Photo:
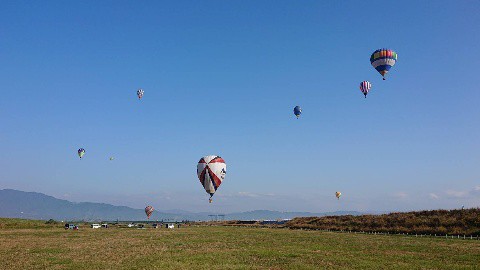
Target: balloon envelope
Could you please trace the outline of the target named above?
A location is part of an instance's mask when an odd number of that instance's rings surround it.
[[[360,89],[361,91],[365,96],[366,97],[371,88],[371,83],[368,81],[364,81],[360,83]]]
[[[223,158],[214,155],[205,156],[201,158],[197,165],[197,175],[203,187],[208,194],[212,197],[216,191],[222,183],[225,178],[226,174],[226,164]]]
[[[340,191],[339,193],[338,190],[335,194],[335,195],[338,200],[341,196],[342,195]]]
[[[152,206],[148,206],[145,208],[145,213],[146,213],[148,220],[154,211],[154,208]]]
[[[81,159],[85,153],[85,150],[83,148],[79,148],[81,149],[78,149],[78,155]]]
[[[142,89],[138,89],[137,91],[137,95],[140,100],[142,98],[144,94],[144,90]]]
[[[384,77],[394,65],[395,65],[398,58],[397,53],[392,50],[383,48],[384,49],[379,49],[372,53],[370,60],[372,66]]]
[[[295,106],[294,109],[294,113],[297,118],[299,118],[300,114],[301,116],[302,110],[300,106]]]

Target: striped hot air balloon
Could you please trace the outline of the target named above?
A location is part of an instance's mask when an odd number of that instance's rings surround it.
[[[371,83],[368,81],[364,81],[360,83],[360,89],[363,94],[364,94],[365,98],[366,98],[367,95],[371,88]]]
[[[154,211],[154,208],[151,206],[147,206],[145,209],[145,213],[146,213],[148,220],[153,213]]]
[[[341,192],[337,191],[335,194],[336,197],[339,201],[339,199],[341,196],[342,195]]]
[[[78,149],[78,155],[80,158],[81,159],[85,153],[85,150],[83,148],[79,148],[81,149]]]
[[[385,49],[379,49],[372,53],[371,58],[370,56],[370,61],[373,67],[383,76],[383,80],[385,80],[385,76],[389,71],[395,64],[398,58],[397,53],[392,50],[383,48]]]
[[[140,89],[137,90],[137,95],[140,100],[142,98],[144,94],[144,90],[140,88]]]
[[[205,190],[210,196],[209,202],[212,203],[212,198],[214,194],[221,184],[225,178],[226,172],[226,164],[223,158],[213,155],[211,155],[202,157],[197,165],[197,174],[201,184]]]

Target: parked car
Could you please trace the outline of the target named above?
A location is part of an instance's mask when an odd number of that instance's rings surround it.
[[[66,230],[71,229],[75,229],[75,227],[77,227],[78,230],[78,226],[76,226],[77,225],[67,223],[66,225],[65,223],[65,228]]]
[[[91,224],[91,228],[96,229],[101,227],[100,224]]]
[[[135,224],[131,223],[127,225],[129,228],[137,226]]]
[[[109,224],[105,223],[100,226],[103,228],[108,228],[108,225]]]

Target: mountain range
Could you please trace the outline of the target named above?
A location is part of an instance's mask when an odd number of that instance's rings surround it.
[[[110,204],[85,202],[76,203],[35,192],[27,192],[9,189],[4,189],[0,191],[0,217],[46,220],[50,219],[66,221],[71,220],[96,221],[112,221],[116,220],[125,221],[145,221],[145,214],[143,209],[136,209],[124,206],[115,206]],[[155,211],[150,220],[179,221],[183,220],[200,221],[205,221],[214,219],[237,220],[263,220],[290,219],[296,217],[324,216],[329,215],[359,215],[364,213],[353,211],[343,211],[322,213],[300,212],[285,212],[265,210],[259,210],[218,215],[218,213],[211,213],[207,212],[195,213],[182,210],[168,210],[163,212]]]

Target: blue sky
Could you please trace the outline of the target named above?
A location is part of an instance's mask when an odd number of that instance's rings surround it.
[[[139,207],[152,203],[157,209],[228,212],[261,209],[289,211],[332,211],[343,210],[380,211],[472,207],[480,205],[480,98],[478,68],[480,61],[480,3],[476,1],[404,1],[398,2],[312,1],[85,1],[78,3],[59,1],[4,1],[0,10],[0,148],[0,187],[39,192],[74,201],[92,201]],[[211,205],[196,176],[196,164],[201,156],[218,154],[226,160],[228,172]],[[384,82],[370,64],[369,57],[374,50],[385,47],[395,50],[400,57]],[[365,100],[357,86],[364,80],[369,80],[374,86]],[[292,111],[296,104],[304,109],[298,121]],[[76,151],[82,146],[87,151],[84,159],[79,161]],[[145,97],[140,102],[136,97],[136,89],[145,89]],[[344,194],[339,202],[333,197],[336,190]]]

